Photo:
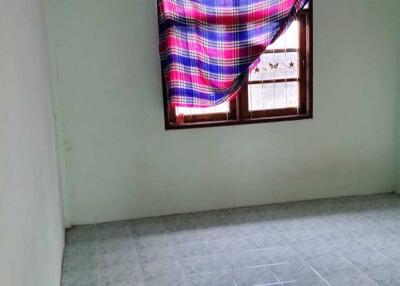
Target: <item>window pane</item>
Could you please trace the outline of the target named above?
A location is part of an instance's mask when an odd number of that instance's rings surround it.
[[[253,69],[249,76],[249,81],[255,81],[283,79],[297,79],[299,76],[299,56],[297,52],[292,52],[288,53],[266,53],[261,56],[260,62],[255,69]]]
[[[225,102],[225,103],[213,107],[205,108],[197,108],[177,107],[176,109],[176,113],[177,115],[181,114],[186,115],[195,115],[212,114],[225,113],[229,113],[230,111],[230,106],[229,102]]]
[[[249,84],[248,91],[249,111],[255,111],[276,109],[287,108],[298,108],[299,104],[299,82],[288,82],[286,83],[264,84]]]
[[[299,21],[293,21],[289,28],[287,29],[285,33],[280,36],[274,43],[267,48],[267,50],[280,49],[298,49],[299,47],[299,28],[300,26]]]

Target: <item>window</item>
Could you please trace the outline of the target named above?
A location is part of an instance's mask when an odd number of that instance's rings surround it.
[[[174,129],[255,123],[307,119],[312,118],[312,6],[302,10],[297,18],[282,36],[278,38],[273,45],[269,46],[262,55],[258,64],[251,72],[246,83],[235,100],[210,108],[184,108],[180,107],[172,108],[167,105],[165,90],[164,94],[165,116],[166,129]]]

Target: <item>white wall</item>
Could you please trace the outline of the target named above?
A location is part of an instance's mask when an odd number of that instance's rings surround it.
[[[397,106],[396,104],[397,109],[396,114],[397,114],[396,137],[396,168],[397,188],[397,192],[399,192],[400,194],[400,76],[399,79],[397,101]],[[400,72],[400,55],[399,57],[399,74]]]
[[[50,110],[48,59],[48,48],[44,25],[43,4],[41,0],[0,0],[0,285],[9,286],[53,286],[60,285],[61,264],[64,239],[64,231],[58,179],[52,117]]]
[[[397,134],[396,141],[396,168],[397,186],[397,192],[399,192],[400,194],[400,96],[398,96],[397,99],[397,125],[396,136]]]
[[[69,205],[69,222],[77,224],[98,222],[163,214],[325,197],[389,192],[395,190],[395,134],[395,97],[398,74],[394,60],[398,53],[397,47],[399,2],[395,0],[315,0],[314,85],[315,119],[304,121],[164,132],[163,112],[157,38],[156,1],[142,0],[47,0],[50,36],[53,85],[59,108],[58,126],[64,135],[59,144],[59,151],[65,165],[65,180],[63,186]]]
[[[399,75],[397,78],[397,106],[396,104],[397,109],[396,113],[397,117],[396,132],[396,155],[397,163],[396,167],[397,187],[397,192],[400,193],[400,58],[400,53],[397,53],[398,72],[397,70],[397,72]],[[400,51],[400,36],[397,37],[398,43],[398,51]],[[400,27],[400,17],[398,20]]]

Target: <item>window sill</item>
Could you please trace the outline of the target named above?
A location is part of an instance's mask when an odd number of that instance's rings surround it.
[[[249,124],[266,123],[273,122],[296,121],[301,120],[312,119],[314,114],[310,113],[311,114],[290,115],[286,116],[282,116],[262,118],[235,120],[214,121],[208,122],[202,122],[176,125],[172,124],[166,124],[165,130],[173,130],[186,129],[201,128],[212,127],[225,126],[229,126]]]

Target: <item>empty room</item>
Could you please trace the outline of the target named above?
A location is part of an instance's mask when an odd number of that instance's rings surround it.
[[[400,0],[0,0],[0,286],[400,286]]]

